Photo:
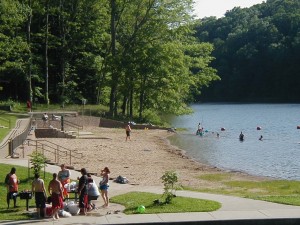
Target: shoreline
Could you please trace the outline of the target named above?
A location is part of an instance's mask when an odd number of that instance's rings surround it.
[[[188,186],[192,188],[213,188],[217,183],[209,181],[200,178],[201,175],[227,173],[232,180],[265,180],[268,178],[262,177],[258,177],[237,171],[228,171],[212,166],[204,164],[188,156],[185,150],[172,145],[168,137],[177,134],[168,132],[165,130],[154,129],[144,130],[133,129],[131,133],[131,141],[125,141],[125,133],[124,129],[118,128],[106,128],[91,126],[87,126],[84,130],[92,133],[99,138],[95,139],[78,138],[74,139],[50,138],[44,139],[51,142],[70,149],[75,152],[82,153],[83,157],[79,159],[73,159],[73,166],[77,169],[85,167],[89,172],[100,174],[100,170],[107,165],[111,171],[111,178],[115,178],[120,175],[126,177],[131,185],[150,186],[163,186],[162,182],[160,178],[166,171],[175,171],[178,176],[178,184],[184,186]],[[61,159],[59,163],[65,163],[69,166],[67,159]]]

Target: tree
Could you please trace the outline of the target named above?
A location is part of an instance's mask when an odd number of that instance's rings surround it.
[[[214,44],[215,50],[211,53],[216,59],[211,65],[216,68],[221,78],[221,82],[214,83],[210,88],[204,88],[201,96],[196,97],[198,100],[215,101],[254,101],[267,102],[271,101],[282,102],[292,102],[299,101],[300,92],[296,87],[300,83],[300,79],[298,75],[299,67],[298,61],[297,46],[292,44],[300,31],[299,20],[300,5],[299,1],[293,0],[273,0],[244,9],[236,8],[227,12],[224,18],[216,19],[204,19],[197,22],[196,27],[196,36],[201,41],[208,41]]]

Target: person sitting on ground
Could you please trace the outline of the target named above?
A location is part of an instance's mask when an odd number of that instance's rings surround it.
[[[44,180],[39,178],[39,174],[35,174],[35,177],[32,183],[32,193],[33,193],[35,197],[35,201],[37,210],[37,216],[38,218],[47,216],[46,215],[46,207],[47,195],[44,183]]]
[[[68,198],[69,197],[69,193],[68,193],[66,185],[70,183],[71,179],[70,181],[70,176],[71,174],[69,169],[67,169],[65,164],[62,164],[61,167],[61,171],[58,172],[58,179],[61,183],[63,187],[63,194],[65,198]]]
[[[52,120],[55,120],[60,121],[61,120],[61,116],[57,116],[53,114],[52,115]]]

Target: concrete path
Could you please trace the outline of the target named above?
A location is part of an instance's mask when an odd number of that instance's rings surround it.
[[[10,131],[8,135],[4,138],[0,144],[0,158],[4,158],[8,156],[9,155],[9,151],[8,148],[9,148],[8,144],[9,140],[15,137],[26,130],[28,125],[30,121],[30,119],[29,118],[25,118],[23,119],[19,119],[16,121],[16,125],[15,128]]]
[[[289,220],[289,224],[300,224],[300,207],[284,205],[255,200],[248,199],[230,196],[203,193],[187,191],[177,191],[176,195],[181,196],[213,200],[219,202],[223,205],[219,210],[212,212],[177,213],[147,214],[126,215],[121,212],[115,212],[115,209],[119,209],[120,206],[112,203],[108,209],[101,208],[95,213],[91,212],[88,216],[73,216],[69,218],[61,218],[57,221],[52,221],[52,219],[21,221],[4,221],[0,224],[36,224],[36,225],[53,223],[58,225],[63,224],[124,224],[147,223],[163,223],[182,222],[187,223],[193,221],[212,221],[237,221],[241,220],[246,221],[260,220],[262,219],[270,222],[273,219],[285,219]],[[119,184],[110,182],[109,196],[113,196],[132,191],[140,191],[160,194],[164,192],[162,187],[130,185],[131,184]],[[28,160],[20,159],[0,159],[0,163],[23,166],[28,167]],[[45,170],[51,173],[60,171],[59,166],[48,165]],[[71,171],[71,178],[75,179],[80,176],[80,173],[76,171]],[[94,177],[94,178],[98,184],[101,178]],[[100,199],[97,204],[101,205],[103,204],[102,199]],[[281,222],[279,223],[268,223],[271,224],[286,224]],[[293,219],[294,223],[290,221]]]

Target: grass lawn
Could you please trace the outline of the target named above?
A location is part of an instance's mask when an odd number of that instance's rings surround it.
[[[276,180],[251,181],[241,180],[236,180],[232,174],[228,173],[219,173],[217,174],[208,174],[200,176],[199,179],[205,180],[210,182],[214,184],[212,188],[201,188],[197,189],[188,187],[182,187],[186,190],[189,190],[203,192],[221,194],[230,195],[248,198],[273,202],[278,203],[291,205],[300,206],[300,181]]]
[[[132,192],[110,198],[110,202],[118,203],[125,206],[126,208],[124,212],[126,214],[134,214],[139,213],[137,210],[138,206],[143,205],[145,208],[145,213],[149,214],[162,213],[168,213],[191,212],[207,212],[214,211],[220,208],[221,204],[217,202],[209,200],[198,199],[183,197],[174,197],[170,204],[154,204],[154,200],[159,199],[163,203],[162,195],[150,193],[140,192]]]
[[[126,206],[125,213],[129,214],[132,213],[136,213],[137,206],[143,204],[146,208],[146,213],[154,213],[197,212],[203,212],[212,211],[216,210],[221,207],[220,203],[212,201],[180,197],[174,197],[172,204],[164,205],[153,205],[153,201],[160,198],[162,196],[155,194],[138,192],[134,192],[123,195],[116,196],[111,199],[111,202],[117,202]],[[0,221],[7,220],[22,220],[31,219],[31,214],[26,213],[26,200],[21,200],[18,196],[17,201],[17,208],[13,208],[13,200],[11,200],[10,209],[7,209],[6,198],[7,190],[4,181],[6,174],[10,172],[12,165],[0,164],[0,170],[3,171],[1,180],[0,185],[1,189],[0,194]],[[33,178],[33,174],[30,170],[30,175],[27,167],[14,166],[16,169],[16,173],[20,181],[19,188],[19,192],[25,190],[31,190],[31,185]],[[45,173],[45,179],[43,174],[41,174],[41,178],[43,178],[47,189],[49,183],[52,178],[52,174],[48,173]],[[29,202],[29,208],[32,212],[35,207],[35,203],[33,198]]]
[[[6,174],[10,172],[12,167],[16,167],[16,175],[20,181],[19,188],[19,192],[26,190],[31,190],[31,186],[33,179],[33,172],[29,171],[27,167],[15,166],[10,165],[6,164],[0,164],[0,171],[4,171],[2,173],[0,185],[0,221],[7,220],[24,220],[32,218],[32,214],[26,212],[26,200],[21,200],[18,196],[17,201],[17,208],[13,208],[13,200],[10,200],[10,207],[8,210],[7,207],[6,198],[7,190],[6,186],[4,182]],[[48,185],[52,178],[52,173],[48,173],[43,171],[40,176],[45,182],[45,186],[49,196],[48,189]],[[35,209],[35,202],[34,198],[29,201],[29,210],[32,211]]]
[[[31,215],[26,212],[26,200],[21,200],[18,196],[17,201],[17,208],[13,208],[13,200],[10,201],[10,207],[8,210],[7,207],[6,198],[7,190],[6,186],[4,182],[6,174],[10,172],[11,168],[14,167],[16,168],[16,175],[17,175],[19,180],[20,180],[19,188],[19,192],[25,190],[31,190],[31,185],[33,178],[33,174],[31,171],[29,175],[29,173],[28,168],[25,167],[15,166],[4,164],[0,164],[0,171],[2,171],[2,173],[0,185],[1,189],[0,194],[0,221],[3,220],[18,220],[29,219]],[[45,182],[47,188],[49,182],[52,178],[52,174],[46,173]],[[35,204],[34,199],[30,199],[32,200],[29,200],[29,208],[35,208]],[[45,178],[43,174],[41,174],[41,178]]]

